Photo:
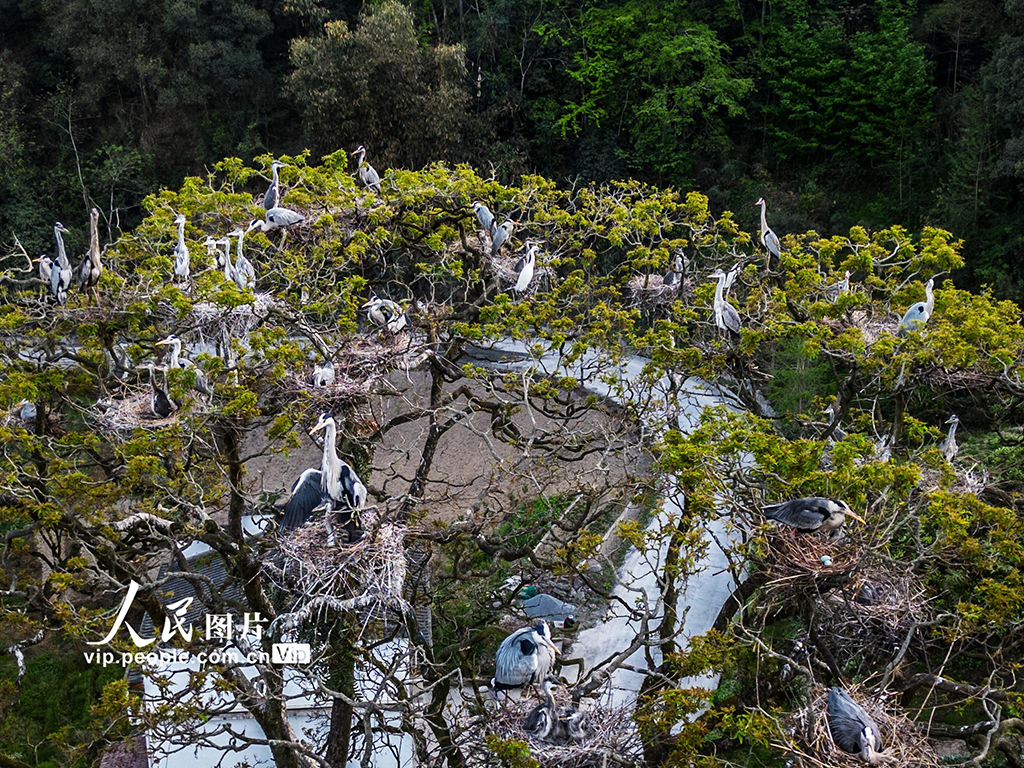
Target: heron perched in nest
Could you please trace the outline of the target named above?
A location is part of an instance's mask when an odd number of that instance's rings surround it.
[[[327,513],[328,530],[331,530],[335,510],[343,513],[345,518],[343,525],[349,533],[350,542],[359,538],[356,514],[366,503],[368,491],[351,466],[338,456],[336,448],[337,425],[330,413],[323,413],[311,433],[325,430],[321,469],[312,468],[305,470],[295,482],[279,528],[281,532],[302,526],[316,512],[324,509]]]
[[[521,628],[504,639],[497,651],[495,676],[491,681],[492,691],[504,691],[536,684],[546,679],[552,670],[558,650],[553,641],[550,628],[545,620],[532,626]]]
[[[526,255],[523,257],[518,276],[514,289],[518,293],[522,293],[526,291],[534,276],[536,255],[540,249],[536,243],[530,243]]]
[[[368,317],[373,324],[379,327],[386,327],[390,333],[397,334],[408,325],[408,316],[401,306],[392,300],[379,298],[373,294],[370,299],[361,306],[367,310]]]
[[[847,514],[862,523],[864,519],[852,511],[846,502],[819,497],[805,497],[762,507],[761,510],[767,517],[804,533],[825,532],[836,530],[842,526]]]
[[[505,244],[510,239],[515,226],[517,222],[507,218],[500,226],[492,228],[492,243],[491,254],[492,258],[497,257]]]
[[[865,762],[875,765],[883,762],[888,756],[880,754],[883,748],[878,727],[874,721],[861,706],[856,703],[843,689],[836,687],[829,690],[828,703],[828,721],[833,740],[839,748],[848,753],[859,755]]]
[[[160,346],[171,346],[170,368],[179,368],[196,372],[194,388],[201,393],[209,395],[213,394],[213,389],[203,371],[190,359],[181,357],[182,342],[180,338],[173,334],[156,343]]]
[[[549,743],[563,745],[576,741],[581,741],[587,737],[588,720],[585,714],[570,706],[559,708],[553,693],[553,688],[561,683],[556,678],[549,676],[544,679],[542,686],[545,701],[535,706],[523,721],[523,729],[530,737]]]
[[[682,254],[677,254],[673,261],[672,267],[663,277],[663,284],[666,286],[678,286],[684,274],[684,264]]]
[[[930,278],[925,285],[925,300],[914,304],[909,307],[900,322],[898,329],[898,336],[905,336],[910,332],[921,328],[929,321],[934,309],[934,296],[933,289],[934,281]]]
[[[285,163],[278,161],[274,161],[271,166],[272,176],[272,180],[264,196],[262,205],[265,210],[270,210],[279,206],[281,198],[279,180],[279,169],[285,167]]]
[[[162,386],[157,382],[155,374],[155,367],[151,362],[145,366],[149,374],[152,394],[151,393],[150,405],[151,411],[156,418],[166,418],[173,414],[178,408],[178,406],[171,397],[166,387]]]
[[[335,380],[335,369],[332,360],[327,360],[323,366],[315,366],[314,368],[312,384],[316,388],[322,388],[334,384]]]

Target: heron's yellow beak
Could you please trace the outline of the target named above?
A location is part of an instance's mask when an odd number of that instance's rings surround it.
[[[326,421],[320,421],[311,431],[311,433],[315,433],[320,431],[320,430],[324,428]]]
[[[41,257],[37,257],[39,258],[32,259],[31,262],[32,263],[37,263],[41,261]]]
[[[374,303],[373,300],[370,300],[361,305],[361,308],[366,308],[370,306]]]
[[[852,511],[847,511],[846,514],[863,524],[866,524],[866,521],[860,516],[856,513]]]
[[[169,340],[166,339],[156,342],[156,345],[170,345],[172,342]]]

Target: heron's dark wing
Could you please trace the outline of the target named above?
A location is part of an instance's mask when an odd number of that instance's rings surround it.
[[[265,210],[269,210],[273,208],[277,207],[279,200],[278,185],[272,181],[264,197],[263,206]]]
[[[313,510],[322,505],[324,494],[321,486],[322,476],[321,470],[315,469],[307,469],[300,476],[292,487],[291,495],[286,505],[279,531],[283,531],[299,527],[308,520]]]
[[[865,727],[870,727],[874,736],[875,749],[880,751],[882,747],[877,725],[861,706],[856,703],[844,690],[837,688],[830,688],[828,702],[829,726],[834,742],[843,750],[849,753],[857,753],[861,751],[860,736]]]
[[[665,274],[663,278],[664,285],[670,286],[675,285],[678,281],[678,274],[673,270]]]
[[[531,638],[532,629],[528,627],[519,630],[508,636],[500,645],[496,657],[496,665],[495,678],[496,683],[508,686],[520,686],[525,685],[533,681],[538,669],[538,648]]]
[[[827,507],[827,500],[815,497],[797,499],[779,504],[762,507],[762,512],[768,517],[784,524],[803,530],[817,530],[829,515]]]

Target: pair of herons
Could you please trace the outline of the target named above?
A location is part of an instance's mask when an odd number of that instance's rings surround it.
[[[489,208],[478,200],[471,205],[481,227],[487,232],[491,239],[491,257],[496,259],[502,248],[510,239],[515,227],[518,223],[510,218],[505,220],[499,227],[496,218]],[[514,269],[517,274],[517,278],[513,288],[519,294],[526,292],[533,279],[536,268],[536,258],[540,250],[540,245],[532,241],[526,241],[526,253],[516,262]]]
[[[102,274],[103,268],[99,243],[99,210],[93,207],[90,212],[90,247],[73,271],[67,255],[63,238],[69,231],[61,222],[56,222],[53,229],[56,245],[56,254],[54,260],[44,254],[33,261],[38,264],[38,274],[40,279],[49,286],[50,292],[59,305],[66,303],[68,291],[73,279],[79,291],[85,292],[96,287]]]

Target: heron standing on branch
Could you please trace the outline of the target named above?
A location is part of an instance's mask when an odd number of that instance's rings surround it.
[[[374,294],[361,308],[366,309],[370,322],[379,327],[386,327],[390,333],[396,334],[403,330],[408,324],[408,317],[406,312],[402,310],[401,306],[392,300],[379,298]]]
[[[72,280],[72,270],[66,254],[62,233],[69,233],[62,223],[56,222],[54,226],[54,233],[56,241],[56,259],[52,266],[50,274],[50,285],[51,293],[59,304],[63,305],[67,298],[67,292]]]
[[[184,231],[186,222],[186,217],[182,214],[178,214],[175,218],[174,222],[178,229],[177,243],[174,252],[174,261],[173,268],[175,276],[184,282],[188,282],[190,275],[190,253],[185,241]]]
[[[246,231],[239,228],[228,235],[238,237],[237,248],[237,253],[233,270],[233,275],[234,281],[240,290],[245,290],[249,288],[255,288],[256,277],[254,269],[252,265],[244,255],[243,244]]]
[[[769,254],[769,266],[772,255],[777,259],[781,259],[781,250],[780,241],[778,237],[768,225],[766,219],[766,201],[762,196],[755,205],[761,208],[760,215],[761,233],[760,233],[762,245],[765,247]]]
[[[738,338],[740,334],[741,322],[738,312],[725,298],[724,294],[727,277],[726,273],[718,269],[710,276],[718,281],[714,297],[714,318],[716,326],[720,329],[729,333]]]
[[[95,207],[90,210],[90,242],[87,254],[83,256],[78,267],[76,284],[79,291],[87,291],[96,287],[102,274],[103,268],[99,243],[99,234],[98,230],[100,213]]]
[[[678,286],[682,278],[684,269],[683,258],[681,254],[676,254],[671,269],[663,276],[663,282],[665,286]]]
[[[955,438],[955,434],[959,423],[959,417],[954,413],[945,423],[949,425],[947,437],[941,443],[939,448],[943,454],[945,459],[948,463],[952,463],[958,452],[958,445]]]
[[[499,226],[493,229],[491,253],[492,258],[497,257],[501,249],[510,238],[514,229],[516,222],[510,219],[508,219]]]
[[[479,201],[475,201],[472,205],[472,208],[480,225],[487,234],[493,238],[494,232],[494,216],[488,207]]]
[[[513,289],[518,293],[522,293],[526,291],[534,276],[536,255],[539,250],[539,246],[536,243],[530,244],[527,252],[523,260],[523,264],[519,272],[518,279]]]
[[[279,206],[281,198],[278,173],[280,168],[286,165],[279,161],[274,161],[271,166],[272,180],[270,185],[263,199],[263,209],[270,210]]]
[[[351,154],[357,157],[358,174],[360,179],[364,186],[379,195],[381,192],[380,177],[376,170],[370,164],[365,161],[366,151],[365,147],[361,145]]]

